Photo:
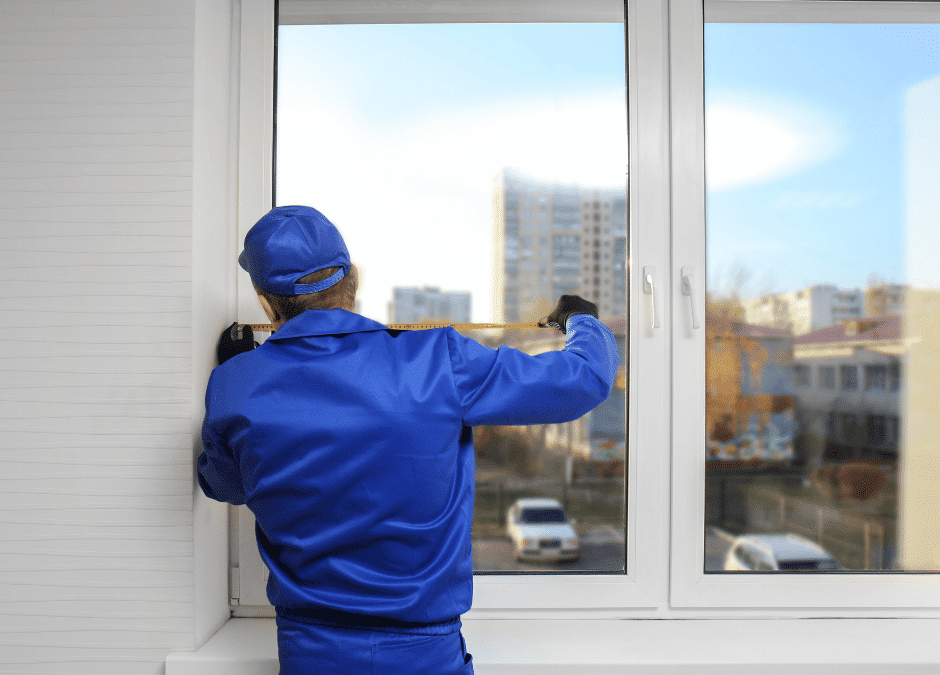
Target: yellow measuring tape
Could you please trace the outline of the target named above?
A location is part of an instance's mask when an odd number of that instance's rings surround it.
[[[529,329],[542,328],[536,323],[528,322],[526,323],[510,323],[506,324],[494,323],[427,323],[405,324],[388,324],[387,328],[396,330],[420,330],[447,327],[452,327],[458,330],[493,329]],[[273,332],[274,328],[273,324],[259,324],[252,323],[248,324],[241,324],[240,327],[247,325],[254,331],[265,332]]]

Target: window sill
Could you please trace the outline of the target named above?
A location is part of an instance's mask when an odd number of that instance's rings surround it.
[[[733,675],[739,673],[822,675],[917,675],[940,672],[940,647],[935,639],[940,629],[939,619],[882,619],[574,620],[534,619],[527,620],[473,619],[464,619],[463,631],[478,675],[519,675],[536,672],[548,675],[621,675],[627,665],[632,675]],[[202,648],[192,652],[174,652],[167,658],[165,675],[278,675],[275,619],[230,619]]]

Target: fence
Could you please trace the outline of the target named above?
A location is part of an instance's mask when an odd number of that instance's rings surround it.
[[[816,542],[832,554],[847,570],[884,570],[884,558],[886,531],[884,524],[876,519],[847,514],[831,506],[789,496],[765,487],[754,487],[747,491],[746,511],[747,530],[751,532],[790,532],[802,535]]]

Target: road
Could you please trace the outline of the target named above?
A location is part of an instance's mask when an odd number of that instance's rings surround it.
[[[523,571],[544,573],[551,572],[588,571],[608,572],[624,570],[624,535],[611,526],[597,526],[581,532],[582,556],[576,561],[560,563],[516,560],[512,543],[508,538],[496,536],[481,537],[473,539],[473,562],[475,571]],[[705,539],[705,571],[722,571],[724,557],[730,545],[731,535],[715,528],[707,528]]]
[[[519,571],[540,572],[599,571],[607,572],[624,570],[624,540],[623,533],[610,526],[593,526],[579,531],[582,552],[579,560],[567,562],[517,561],[512,543],[506,536],[500,537],[490,536],[473,539],[473,562],[475,571]]]

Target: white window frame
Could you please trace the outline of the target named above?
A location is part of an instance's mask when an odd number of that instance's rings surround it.
[[[476,575],[472,617],[648,618],[829,617],[940,617],[940,574],[842,574],[836,575],[704,574],[704,334],[691,326],[690,304],[703,319],[705,270],[703,21],[845,21],[843,12],[851,11],[851,21],[935,21],[938,7],[925,3],[717,0],[704,9],[700,0],[627,0],[628,91],[630,150],[630,241],[628,434],[626,574]],[[274,0],[240,0],[238,240],[271,207],[273,106]],[[316,13],[318,23],[373,23],[423,21],[605,21],[605,13],[587,0],[515,0],[505,15],[494,11],[494,2],[483,0],[281,0],[281,23],[301,23],[310,11]],[[264,571],[247,557],[255,546],[251,514],[240,506],[235,547],[242,563],[235,578],[239,599],[237,616],[272,615],[263,588]],[[242,322],[265,322],[246,275],[238,273],[238,319]],[[688,273],[690,294],[683,294],[682,273]]]
[[[933,573],[747,574],[704,574],[704,521],[705,457],[700,445],[704,434],[704,335],[689,328],[689,298],[682,295],[678,271],[687,266],[701,270],[705,262],[703,22],[715,23],[940,23],[940,5],[923,2],[871,2],[803,0],[719,0],[706,3],[704,11],[699,0],[672,0],[671,4],[671,93],[673,194],[682,197],[673,201],[672,299],[673,303],[673,372],[677,374],[673,389],[673,459],[670,598],[672,608],[736,609],[742,611],[774,609],[786,615],[862,617],[937,617],[940,604],[940,574]],[[704,311],[703,291],[698,287],[697,308],[700,317]]]
[[[663,528],[667,499],[661,477],[669,466],[662,433],[666,423],[665,350],[658,334],[638,336],[652,347],[642,360],[637,358],[637,336],[631,334],[630,363],[644,371],[643,378],[657,380],[658,395],[648,388],[643,398],[659,397],[660,405],[640,423],[634,413],[628,423],[629,453],[626,556],[627,572],[619,574],[538,575],[475,575],[473,615],[506,609],[539,611],[551,609],[616,611],[659,606],[664,582],[667,544]],[[241,39],[239,194],[239,241],[271,204],[272,135],[274,0],[242,0]],[[622,16],[611,16],[608,2],[556,0],[514,0],[495,13],[492,2],[430,2],[426,0],[282,0],[278,9],[280,23],[335,23],[547,21],[622,21]],[[244,507],[237,508],[237,570],[233,568],[239,599],[233,610],[238,616],[271,615],[263,591],[264,572],[254,548],[253,517]],[[664,144],[666,131],[662,111],[666,94],[660,77],[642,76],[644,114],[634,114],[632,124],[645,128],[646,137],[659,136]],[[238,321],[265,322],[246,274],[238,274]],[[667,211],[663,182],[650,180],[647,189],[652,197],[640,206],[649,221],[665,222]],[[656,228],[649,239],[650,258],[658,255],[656,264],[663,268],[668,227]],[[644,49],[653,54],[663,53],[655,31],[641,38]],[[648,3],[639,10],[650,14],[646,21],[660,23],[664,18],[657,3]],[[634,253],[645,244],[631,228]],[[655,509],[638,509],[637,504],[659,504]],[[637,541],[656,543],[638,551]],[[637,391],[633,383],[628,399],[635,402]],[[644,216],[633,212],[629,222],[634,223]],[[636,96],[632,90],[630,105],[636,111]],[[639,447],[644,448],[645,462],[636,455]],[[662,162],[654,153],[645,161]],[[628,46],[635,44],[637,37],[631,34]],[[644,160],[632,157],[633,166]]]

